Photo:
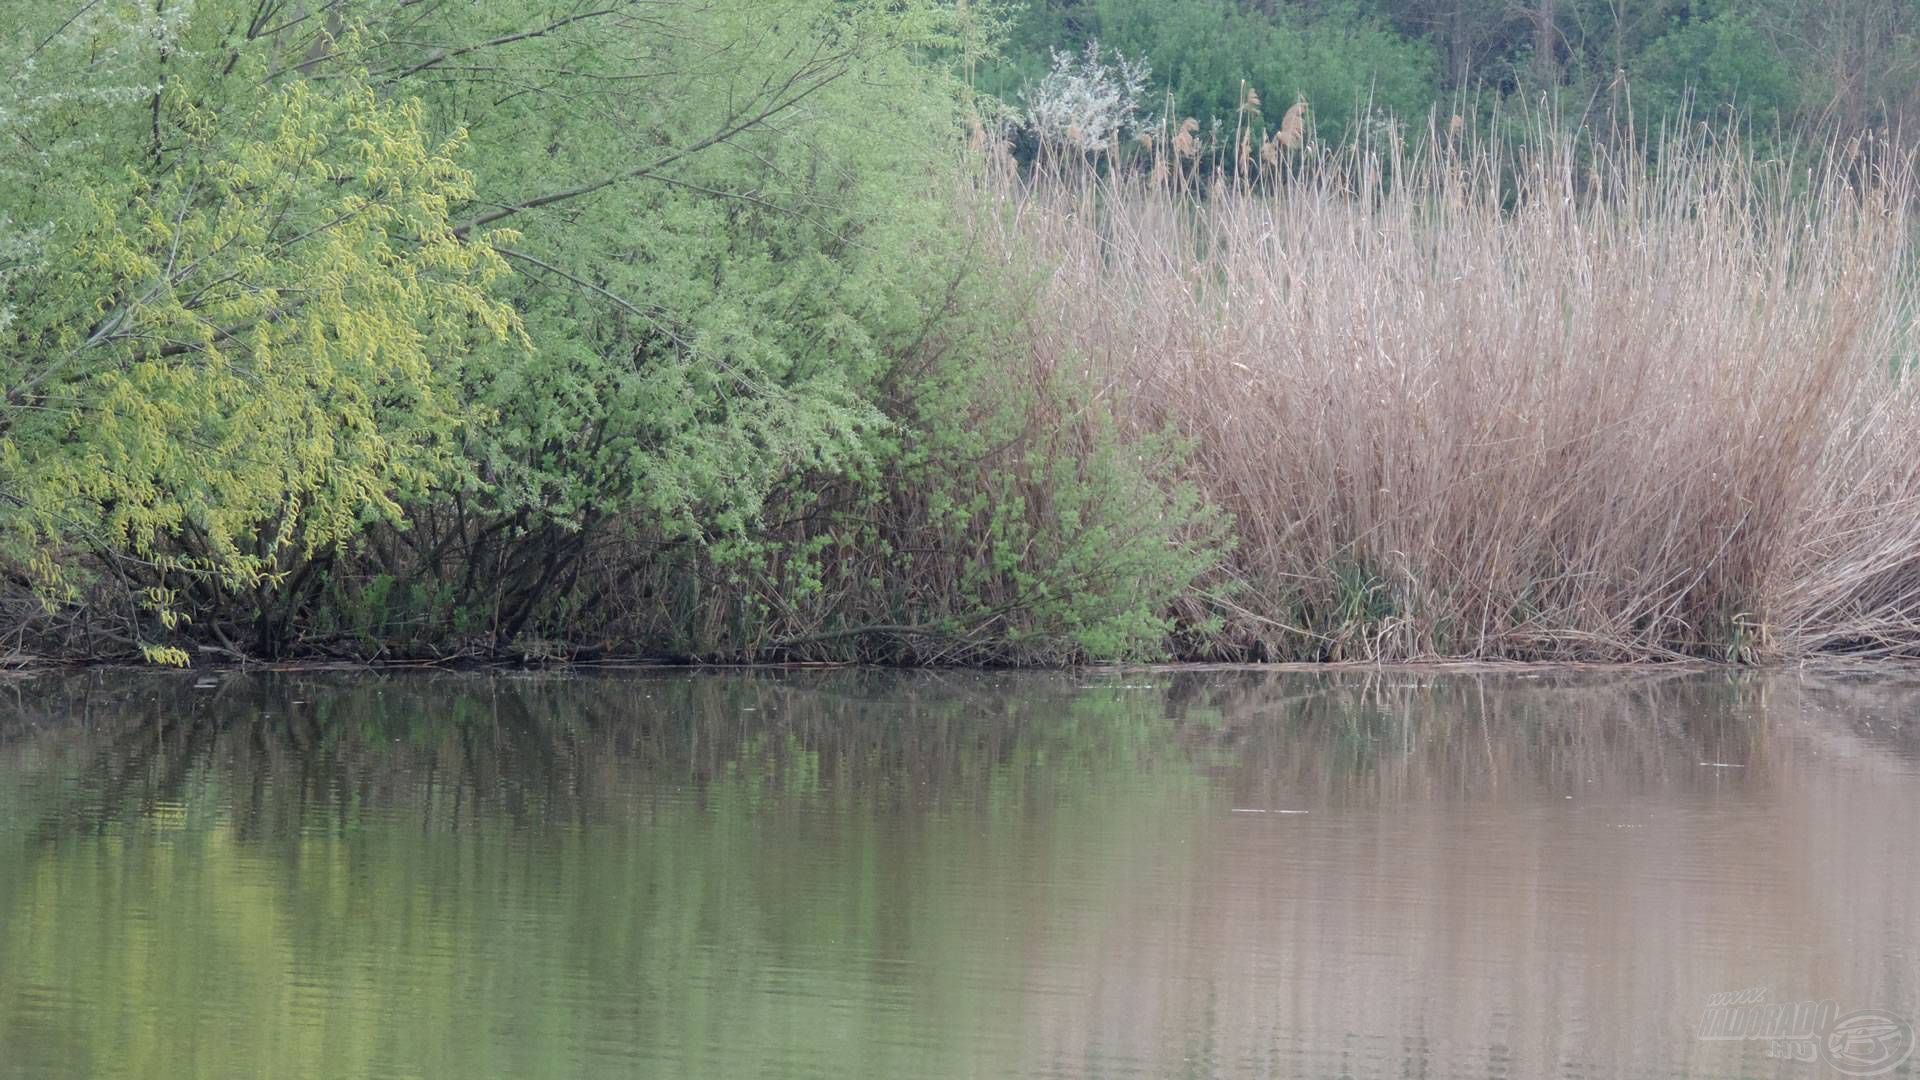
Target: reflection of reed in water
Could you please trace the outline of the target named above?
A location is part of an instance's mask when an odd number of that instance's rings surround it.
[[[1308,807],[1308,816],[1230,816],[1208,823],[1178,881],[1147,883],[1112,906],[1097,935],[1049,959],[1088,991],[1043,1019],[1044,1060],[1069,1061],[1092,1029],[1115,1060],[1150,1059],[1176,1037],[1191,1075],[1783,1076],[1764,1043],[1702,1044],[1691,1032],[1710,993],[1761,985],[1779,1002],[1828,997],[1848,1008],[1920,1012],[1920,867],[1908,856],[1920,795],[1900,736],[1878,744],[1856,737],[1862,715],[1895,713],[1909,693],[1898,681],[1708,674],[1435,677],[1388,671],[1334,675],[1318,685],[1283,676],[1196,675],[1178,691],[1195,723],[1181,739],[1222,752],[1217,773],[1235,805]]]
[[[1413,801],[1646,791],[1698,783],[1702,762],[1740,765],[1737,783],[1763,783],[1769,766],[1764,718],[1771,685],[1767,678],[1731,672],[1427,674],[1414,670],[1377,669],[1302,679],[1298,674],[1229,672],[1180,676],[1173,693],[1196,722],[1183,730],[1184,741],[1216,750],[1216,771],[1241,805],[1390,805]]]

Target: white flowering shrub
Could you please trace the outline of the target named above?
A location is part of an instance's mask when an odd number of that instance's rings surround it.
[[[1103,148],[1149,124],[1141,114],[1140,104],[1152,72],[1145,58],[1129,58],[1115,50],[1108,59],[1097,41],[1090,41],[1082,53],[1052,51],[1052,68],[1046,76],[1022,91],[1026,126],[1042,141],[1095,150]]]

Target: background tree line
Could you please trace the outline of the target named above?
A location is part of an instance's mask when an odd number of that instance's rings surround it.
[[[1473,113],[1517,97],[1532,106],[1547,96],[1576,120],[1630,107],[1644,118],[1672,116],[1685,107],[1695,119],[1722,125],[1733,111],[1760,131],[1783,127],[1905,130],[1920,100],[1920,5],[1908,0],[1154,0],[1035,0],[1010,14],[1005,63],[989,69],[983,84],[1009,98],[1046,71],[1052,50],[1075,51],[1092,38],[1127,56],[1147,58],[1179,117],[1220,118],[1230,128],[1245,82],[1283,109],[1299,96],[1314,104],[1320,136],[1338,142],[1357,109],[1370,107],[1417,119],[1434,107]]]

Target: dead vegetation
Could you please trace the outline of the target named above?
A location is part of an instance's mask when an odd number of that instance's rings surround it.
[[[1235,521],[1238,549],[1186,603],[1186,625],[1225,619],[1181,643],[1190,658],[1627,660],[1688,657],[1760,662],[1829,653],[1879,655],[1920,653],[1920,396],[1912,377],[1911,163],[1858,139],[1794,158],[1761,159],[1730,134],[1695,131],[1682,138],[1596,140],[1541,126],[1516,139],[1480,140],[1447,118],[1410,138],[1392,130],[1341,149],[1314,145],[1297,104],[1270,139],[1222,138],[1209,163],[1191,121],[1101,153],[1048,153],[1030,170],[982,169],[981,217],[1002,260],[1038,260],[1048,269],[1036,355],[1084,362],[1137,431],[1176,431],[1190,441],[1189,474]]]

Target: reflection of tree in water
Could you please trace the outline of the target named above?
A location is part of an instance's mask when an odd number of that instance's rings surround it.
[[[382,808],[418,808],[434,826],[458,829],[490,815],[519,825],[581,823],[629,805],[623,797],[638,785],[699,796],[718,786],[786,799],[876,799],[904,808],[988,797],[1007,805],[1064,797],[1101,769],[1153,770],[1182,756],[1167,719],[1151,695],[1082,691],[1069,681],[1043,679],[1008,695],[990,677],[854,672],[582,677],[334,674],[234,676],[201,690],[192,676],[95,674],[34,680],[11,719],[0,722],[0,762],[12,768],[16,786],[45,780],[32,811],[49,829],[84,829],[167,802],[225,801],[243,835],[284,830]]]
[[[1065,681],[1010,702],[988,677],[837,674],[704,677],[278,676],[228,679],[211,691],[172,676],[62,678],[41,684],[0,730],[0,1038],[16,1062],[102,1074],[89,1055],[146,1052],[133,1072],[193,1075],[173,1054],[183,1045],[227,1045],[265,1061],[296,1046],[315,1074],[564,1075],[576,1070],[582,1048],[659,1055],[659,1074],[738,1075],[795,1036],[810,1046],[871,1045],[875,1073],[994,1074],[997,1050],[976,1036],[1018,1024],[1015,999],[968,989],[979,972],[1020,972],[1024,939],[1151,869],[1177,824],[1163,809],[1200,785],[1190,769],[1160,767],[1168,721],[1150,696],[1082,693]],[[275,993],[291,977],[370,1022],[320,1038],[304,1017],[277,1014]],[[113,1008],[34,1012],[50,984],[72,1001],[105,995]],[[847,1006],[861,994],[899,1000],[903,1007],[873,1012]],[[1083,865],[1084,853],[1127,849],[1142,860]],[[625,1060],[602,1062],[600,1072],[635,1072]],[[975,880],[1004,883],[983,896]]]
[[[1782,681],[1730,672],[1436,674],[1395,668],[1326,674],[1202,669],[1071,676],[870,671],[618,674],[589,676],[319,673],[223,677],[209,690],[192,675],[86,673],[13,683],[11,719],[0,720],[0,762],[11,767],[20,809],[53,833],[88,829],[165,804],[225,804],[242,839],[402,807],[436,828],[579,823],[636,811],[635,789],[703,798],[717,786],[766,799],[875,803],[903,811],[950,805],[1047,806],[1100,791],[1120,775],[1212,782],[1232,798],[1359,804],[1589,788],[1627,792],[1690,782],[1703,760],[1741,763],[1740,783],[1766,782],[1765,720],[1776,698],[1818,702],[1895,752],[1915,753],[1898,723],[1862,730],[1884,683]]]

